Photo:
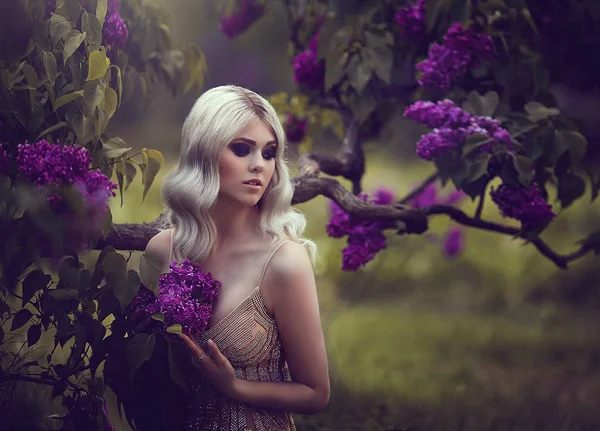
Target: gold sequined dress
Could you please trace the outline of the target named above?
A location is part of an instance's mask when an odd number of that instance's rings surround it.
[[[211,327],[196,339],[205,352],[209,352],[206,343],[211,338],[220,350],[230,361],[238,378],[253,381],[278,382],[291,381],[290,374],[283,355],[281,343],[276,322],[267,310],[263,301],[260,288],[268,263],[279,247],[287,241],[283,241],[276,246],[265,263],[258,286],[229,314]],[[186,421],[186,430],[235,431],[247,430],[270,431],[296,430],[291,413],[263,409],[237,402],[217,391],[205,380],[200,376],[196,376],[192,387],[193,397],[188,407],[188,413]]]

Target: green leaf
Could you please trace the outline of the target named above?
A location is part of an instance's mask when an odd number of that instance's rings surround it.
[[[159,321],[164,323],[165,321],[165,317],[163,313],[159,312],[156,312],[151,314],[151,318],[154,320]]]
[[[79,31],[80,30],[72,29],[67,35],[65,39],[65,43],[63,53],[63,61],[65,65],[67,61],[79,47],[84,40],[85,40],[86,34]]]
[[[460,165],[461,155],[458,150],[453,150],[436,158],[434,162],[439,173],[442,185],[445,185],[449,179],[453,176],[454,172],[457,171]]]
[[[473,91],[468,94],[467,99],[462,106],[463,109],[475,115],[489,117],[494,117],[499,104],[499,95],[494,91],[489,91],[482,96],[477,91]]]
[[[55,112],[60,108],[65,105],[71,102],[84,95],[84,91],[80,90],[62,96],[57,99],[56,100],[54,106],[53,112]]]
[[[83,97],[85,105],[86,111],[86,117],[93,118],[97,108],[103,101],[105,96],[106,84],[100,84],[96,82],[87,82],[84,87],[83,93]]]
[[[365,62],[371,67],[372,67],[376,75],[385,83],[389,85],[391,83],[393,62],[393,52],[386,46],[381,46],[377,47],[367,47],[362,50],[362,52]]]
[[[578,175],[570,173],[564,173],[558,180],[558,199],[561,203],[562,208],[564,209],[568,207],[577,199],[585,193],[585,181]]]
[[[161,152],[155,150],[143,148],[142,152],[143,160],[147,167],[143,170],[142,183],[144,187],[143,194],[143,199],[144,199],[157,174],[162,167],[164,163],[164,158]]]
[[[132,340],[128,342],[125,352],[126,360],[128,367],[130,378],[132,381],[137,370],[151,357],[154,350],[155,342],[155,338],[154,334],[137,334]]]
[[[466,23],[470,17],[471,13],[471,0],[452,0],[452,5],[450,11],[450,18],[452,22],[457,22]]]
[[[78,290],[73,288],[62,288],[60,289],[54,289],[49,292],[49,295],[53,298],[58,301],[64,301],[76,299],[78,298]]]
[[[81,21],[81,30],[86,36],[85,40],[88,45],[92,43],[100,45],[102,40],[102,30],[100,22],[96,16],[88,13],[84,10],[82,14]]]
[[[162,266],[157,256],[145,252],[141,254],[139,270],[142,283],[158,297],[159,292],[158,287],[159,276],[162,274]]]
[[[103,51],[98,50],[90,52],[88,59],[88,75],[85,81],[91,81],[105,76],[107,72],[110,65],[110,60]]]
[[[591,199],[592,203],[598,196],[600,191],[600,167],[595,163],[587,163],[585,169],[590,179],[591,187]]]
[[[445,14],[448,13],[450,5],[448,0],[426,0],[425,13],[425,18],[427,33],[431,33],[434,28],[438,25],[438,23]]]
[[[12,322],[10,331],[14,331],[14,330],[18,329],[27,323],[32,316],[33,316],[30,310],[26,309],[22,309],[14,315]]]
[[[49,134],[61,128],[68,126],[66,122],[62,121],[60,122],[59,122],[39,133],[37,137],[36,136],[36,141]]]
[[[560,115],[560,111],[556,108],[550,108],[538,102],[531,101],[524,105],[525,110],[529,116],[533,121],[537,121],[548,118],[552,116]]]
[[[525,156],[521,155],[515,155],[513,158],[513,162],[514,166],[518,173],[518,179],[521,184],[526,187],[530,186],[533,179],[534,174],[532,171],[533,164],[533,160]]]
[[[183,389],[187,391],[187,385],[188,379],[185,372],[186,366],[189,362],[189,353],[186,347],[182,343],[172,342],[168,342],[168,358],[170,375],[172,380]]]
[[[344,75],[344,70],[349,56],[344,47],[339,46],[331,50],[330,50],[326,58],[325,85],[325,90],[328,91],[335,85],[339,83]]]
[[[348,76],[348,81],[353,88],[359,93],[362,92],[368,82],[371,78],[373,71],[372,67],[355,55],[351,58],[356,60],[349,61],[349,64],[347,68]]]
[[[57,2],[57,9],[56,13],[63,15],[72,22],[77,22],[81,8],[79,0],[62,0]]]
[[[118,103],[118,98],[117,94],[113,88],[107,86],[105,90],[104,101],[98,106],[102,109],[107,113],[109,120],[113,116],[116,111]]]
[[[53,14],[50,19],[50,35],[52,42],[52,46],[56,46],[73,28],[72,24],[63,16],[58,14]]]
[[[39,82],[37,73],[35,69],[29,64],[25,63],[22,67],[23,76],[24,75],[28,85],[34,88],[35,90],[39,86]]]
[[[57,64],[55,56],[50,52],[46,51],[42,51],[42,60],[46,73],[49,82],[52,87],[54,87],[55,81],[58,74],[57,68]]]
[[[96,5],[96,16],[102,28],[107,12],[107,0],[97,0]]]
[[[115,295],[119,301],[121,306],[121,310],[124,311],[131,301],[134,299],[138,292],[141,284],[139,274],[134,270],[128,270],[127,273],[126,286],[125,290],[119,291],[115,290]]]
[[[22,295],[22,306],[24,307],[27,302],[29,302],[36,292],[43,289],[48,286],[48,285],[52,279],[51,276],[46,274],[42,270],[36,269],[29,273],[26,277],[23,282]]]
[[[41,336],[41,328],[40,324],[34,324],[36,325],[32,325],[28,328],[27,335],[27,342],[29,347],[30,347],[37,343],[39,340]]]
[[[176,334],[182,334],[182,326],[179,324],[174,324],[170,326],[165,330],[169,333]]]
[[[119,252],[110,252],[104,258],[102,264],[103,271],[104,271],[108,288],[112,290],[117,298],[125,298],[124,292],[127,290],[127,261]]]
[[[470,166],[469,173],[464,182],[474,182],[478,180],[487,173],[488,165],[491,158],[491,154],[485,153],[478,153],[472,161]]]
[[[350,108],[357,119],[361,123],[365,121],[369,116],[377,107],[377,102],[375,98],[371,92],[367,88],[360,93],[352,92],[351,93],[348,98]]]
[[[125,172],[126,184],[125,189],[126,191],[134,178],[137,172],[134,164],[129,160],[125,160],[124,162],[125,168]]]
[[[570,168],[573,169],[577,168],[582,165],[587,149],[587,140],[581,133],[573,131],[563,130],[557,130],[555,133],[556,140],[560,143],[561,146],[569,148],[570,164]]]
[[[110,68],[114,68],[116,71],[116,81],[117,85],[118,101],[117,107],[120,107],[123,96],[123,87],[121,69],[115,65],[111,65]]]

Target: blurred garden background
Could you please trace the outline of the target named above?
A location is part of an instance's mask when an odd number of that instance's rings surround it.
[[[332,382],[332,395],[327,409],[313,416],[294,415],[299,430],[600,430],[600,270],[593,252],[569,265],[569,270],[560,269],[521,239],[482,230],[461,228],[459,247],[451,256],[443,250],[448,230],[459,227],[445,216],[430,218],[430,229],[425,235],[387,235],[388,248],[355,273],[341,270],[344,239],[329,238],[325,227],[331,216],[328,199],[320,196],[298,206],[308,217],[307,235],[317,243],[320,256],[316,276]],[[296,91],[288,51],[288,30],[282,2],[271,2],[264,15],[240,37],[230,41],[218,28],[222,8],[209,0],[144,0],[148,4],[166,10],[174,44],[197,43],[205,54],[208,68],[204,89],[228,83],[247,87],[269,98]],[[125,106],[110,122],[106,134],[123,138],[132,149],[153,148],[164,154],[164,165],[143,201],[141,179],[136,177],[124,193],[110,201],[113,223],[143,223],[153,221],[164,210],[159,191],[164,177],[177,163],[182,122],[198,95],[192,92],[175,98],[165,85],[150,87],[151,102],[143,108]],[[384,187],[401,198],[435,170],[433,165],[418,158],[414,147],[424,129],[401,116],[402,109],[377,139],[364,143],[366,170],[362,184],[367,194]],[[569,253],[577,248],[574,241],[600,228],[600,202],[590,203],[589,193],[562,212],[556,203],[557,218],[542,235],[558,253]],[[55,409],[43,391],[31,392],[23,385],[20,396],[21,410],[0,429],[37,429]],[[292,145],[288,152],[295,173],[298,155],[318,145],[309,135],[302,143]],[[482,219],[518,226],[517,222],[503,218],[494,204],[484,206]],[[119,417],[113,393],[107,392],[111,420],[116,429],[130,429]],[[333,133],[328,139],[319,137],[318,151],[334,152],[340,143]],[[456,205],[471,215],[478,204],[466,197]],[[451,183],[443,187],[436,182],[442,196],[456,191]],[[100,252],[91,251],[81,259],[92,264]],[[351,182],[339,179],[350,190]],[[135,265],[136,253],[129,264]]]
[[[433,219],[431,236],[388,236],[389,248],[356,273],[341,272],[341,251],[346,241],[327,237],[325,226],[330,217],[328,200],[320,196],[307,203],[298,205],[308,218],[308,236],[317,242],[321,258],[316,270],[323,325],[327,341],[333,388],[330,405],[323,413],[308,417],[296,416],[299,430],[382,430],[386,429],[445,430],[541,430],[600,429],[600,337],[598,307],[600,303],[600,270],[592,254],[573,264],[567,272],[557,268],[531,246],[507,236],[471,229],[464,230],[464,251],[454,258],[446,258],[440,243],[451,222],[443,218]],[[174,39],[197,42],[205,52],[209,69],[206,88],[229,83],[245,86],[269,98],[278,92],[293,92],[292,68],[287,56],[288,42],[284,10],[274,7],[242,36],[231,41],[218,31],[219,12],[212,2],[153,0],[170,11]],[[165,154],[165,167],[142,205],[140,182],[134,182],[127,191],[122,208],[116,198],[111,205],[115,222],[152,222],[162,211],[159,189],[162,176],[176,163],[181,124],[196,97],[173,99],[165,88],[156,88],[156,98],[138,120],[113,124],[112,134],[121,136],[133,146],[157,148]],[[432,171],[432,166],[418,159],[413,148],[421,132],[416,125],[398,116],[398,121],[385,140],[366,144],[366,171],[363,186],[368,193],[384,186],[401,197]],[[583,199],[561,214],[544,236],[560,252],[571,252],[575,246],[571,240],[599,227],[600,202],[590,205],[588,199]],[[484,208],[484,219],[504,222],[494,205]],[[476,206],[466,197],[461,207],[472,213]],[[450,183],[441,193],[455,191]],[[298,153],[292,148],[290,159]]]

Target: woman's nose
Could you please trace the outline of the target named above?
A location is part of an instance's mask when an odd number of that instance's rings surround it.
[[[251,160],[250,166],[249,167],[251,172],[261,172],[264,168],[264,161],[262,155],[257,156],[259,157],[253,157]]]

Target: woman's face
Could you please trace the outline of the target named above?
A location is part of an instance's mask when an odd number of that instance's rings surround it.
[[[250,206],[256,205],[263,195],[272,178],[275,167],[275,159],[277,152],[277,144],[275,136],[269,127],[263,121],[256,119],[248,124],[227,146],[221,157],[220,164],[220,184],[219,199],[224,199]]]

